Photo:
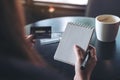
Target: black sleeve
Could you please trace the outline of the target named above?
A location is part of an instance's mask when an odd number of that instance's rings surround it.
[[[12,60],[0,59],[0,80],[2,79],[3,80],[66,80],[65,76],[64,78],[61,74],[59,74],[55,71],[49,68],[40,68],[36,67],[31,64],[27,62],[13,59]]]

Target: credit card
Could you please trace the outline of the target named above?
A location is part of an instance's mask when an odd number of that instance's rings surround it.
[[[47,38],[51,38],[51,26],[43,26],[45,27],[41,26],[37,27],[39,26],[35,27],[31,27],[30,32],[30,34],[33,34],[35,39],[40,39]]]

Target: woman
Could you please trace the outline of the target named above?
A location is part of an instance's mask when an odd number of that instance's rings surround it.
[[[3,79],[19,79],[40,80],[66,80],[66,79],[56,72],[49,68],[47,64],[43,59],[36,51],[33,47],[31,42],[32,40],[32,36],[28,36],[26,37],[24,29],[25,23],[25,21],[22,7],[21,0],[0,0],[0,38],[0,76],[1,74],[0,78]],[[95,65],[96,61],[96,53],[94,48],[93,47],[89,47],[91,51],[91,57],[89,61],[89,65],[88,65],[86,70],[82,71],[81,71],[79,67],[83,59],[84,54],[78,46],[75,46],[74,48],[76,56],[75,73],[75,80],[88,80],[90,79],[90,75]]]

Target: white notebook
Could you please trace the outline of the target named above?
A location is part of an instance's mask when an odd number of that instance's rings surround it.
[[[76,61],[75,54],[73,48],[74,45],[76,44],[81,47],[84,51],[86,51],[88,47],[88,45],[92,36],[94,29],[94,27],[89,26],[81,24],[77,24],[75,23],[69,22],[66,27],[65,31],[62,36],[62,39],[60,41],[54,56],[54,59],[59,61],[73,65],[75,64],[75,59]]]

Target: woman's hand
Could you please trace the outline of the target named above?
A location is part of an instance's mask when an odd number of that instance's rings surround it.
[[[26,37],[25,37],[28,42],[29,43],[31,47],[33,47],[35,43],[35,40],[33,35],[26,35]]]
[[[75,45],[74,48],[74,50],[76,58],[75,69],[75,73],[74,80],[90,80],[90,77],[93,70],[96,64],[97,59],[96,54],[96,50],[93,46],[89,46],[88,48],[90,51],[90,60],[89,58],[88,63],[85,70],[81,70],[80,67],[85,55],[85,53],[79,46]]]

